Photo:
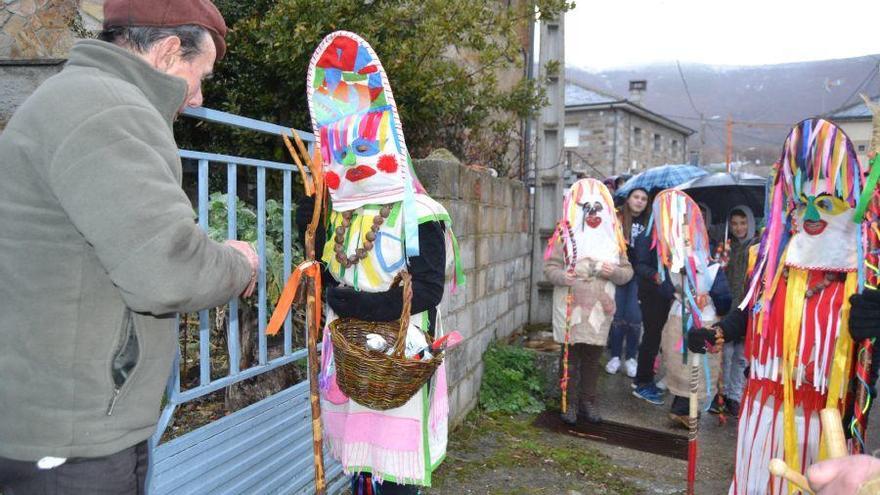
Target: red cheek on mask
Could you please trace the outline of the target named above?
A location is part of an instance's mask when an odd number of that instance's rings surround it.
[[[332,172],[327,172],[325,175],[325,181],[327,185],[330,189],[336,190],[339,186],[340,182],[340,178],[336,173]]]
[[[395,173],[398,168],[398,163],[396,158],[392,155],[382,155],[379,159],[377,164],[377,168],[382,171],[388,173]]]

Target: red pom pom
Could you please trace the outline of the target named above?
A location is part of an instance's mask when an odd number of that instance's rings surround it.
[[[396,157],[392,155],[382,155],[378,161],[377,168],[382,171],[388,173],[395,173],[398,168],[398,163]]]
[[[336,173],[332,172],[327,172],[325,175],[325,181],[327,185],[330,189],[336,190],[339,186],[340,182],[340,178]]]

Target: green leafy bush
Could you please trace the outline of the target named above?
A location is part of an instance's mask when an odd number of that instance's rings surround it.
[[[479,398],[480,407],[488,412],[525,413],[537,413],[543,411],[545,407],[542,398],[543,378],[536,365],[534,351],[514,346],[492,344],[483,356],[484,370]]]
[[[267,294],[269,302],[273,305],[278,298],[285,282],[283,271],[283,205],[274,199],[267,199],[266,204],[266,258]],[[227,239],[227,195],[216,192],[210,195],[209,208],[208,233],[213,240],[221,242]],[[256,212],[245,204],[242,200],[237,198],[236,214],[237,232],[237,239],[256,244],[257,240],[257,217]],[[291,250],[293,268],[302,261],[303,257],[301,242],[296,242],[297,235],[293,227]]]
[[[315,46],[330,32],[341,29],[357,32],[373,45],[386,68],[406,133],[406,140],[412,156],[424,156],[437,147],[447,148],[467,162],[491,166],[503,173],[509,165],[508,148],[521,137],[521,121],[536,114],[547,102],[542,81],[521,78],[528,46],[528,20],[536,16],[553,19],[573,6],[567,0],[531,0],[515,2],[475,2],[471,0],[348,0],[326,1],[304,0],[215,0],[230,27],[228,55],[217,65],[213,79],[205,84],[206,106],[310,131],[311,127],[306,97],[306,71]],[[263,136],[181,119],[175,132],[181,147],[286,161],[286,153],[278,136]]]

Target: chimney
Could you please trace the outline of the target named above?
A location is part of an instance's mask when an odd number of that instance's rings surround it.
[[[641,104],[643,96],[647,89],[647,80],[630,80],[629,83],[629,100],[637,104]]]

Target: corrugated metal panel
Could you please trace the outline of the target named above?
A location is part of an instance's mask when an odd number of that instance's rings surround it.
[[[157,447],[153,453],[154,458],[150,495],[179,494],[232,494],[313,493],[312,443],[308,383],[303,382],[246,408]],[[327,479],[337,481],[327,493],[338,493],[346,484],[345,479],[333,480],[341,471],[341,467],[325,454]]]

